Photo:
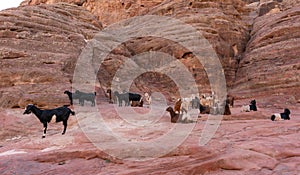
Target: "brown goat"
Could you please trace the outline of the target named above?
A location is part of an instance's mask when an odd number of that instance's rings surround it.
[[[139,101],[132,101],[131,103],[131,107],[143,107],[143,100]]]
[[[229,103],[230,107],[233,107],[234,105],[234,97],[230,95],[227,95],[228,105]]]
[[[112,93],[111,89],[107,89],[107,92],[105,93],[108,93],[109,101],[109,103],[114,103],[114,102],[112,98]]]
[[[174,112],[179,114],[180,112],[182,102],[180,98],[175,102],[174,108]]]
[[[230,106],[229,108],[230,103],[232,102],[232,106],[233,104],[233,98],[232,101],[230,100],[231,99],[227,99],[225,104],[224,115],[231,115]]]
[[[170,113],[171,119],[171,123],[179,123],[177,122],[186,123],[192,123],[196,121],[191,120],[187,118],[186,118],[183,120],[182,118],[183,114],[175,113],[175,112],[172,107],[169,107],[165,110],[168,111]]]
[[[179,113],[175,113],[175,112],[172,107],[169,107],[165,110],[168,111],[170,114],[171,118],[171,122],[173,123],[177,123],[178,120],[179,122],[180,114]]]

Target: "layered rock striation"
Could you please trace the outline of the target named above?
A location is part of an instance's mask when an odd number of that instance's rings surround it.
[[[4,10],[0,12],[0,67],[0,107],[22,107],[29,103],[39,104],[41,106],[54,106],[66,104],[68,98],[63,94],[64,90],[70,89],[73,73],[77,58],[86,44],[86,40],[90,39],[96,33],[102,29],[102,25],[92,14],[80,7],[68,4],[64,4],[46,5],[42,4],[37,6],[26,6]]]
[[[135,16],[140,15],[145,11],[147,11],[153,7],[163,2],[163,0],[114,0],[110,1],[104,0],[52,0],[26,0],[24,1],[23,1],[22,5],[27,5],[48,4],[52,4],[60,2],[64,2],[73,4],[84,7],[85,8],[89,11],[91,12],[98,17],[99,21],[101,21],[102,22],[104,26],[106,26],[124,19]]]
[[[282,103],[295,103],[299,100],[300,78],[300,61],[299,63],[300,45],[299,43],[300,39],[300,10],[299,6],[292,7],[290,8],[289,4],[279,4],[282,5],[270,9],[256,18],[254,21],[251,33],[251,39],[247,45],[246,50],[239,65],[236,76],[235,85],[233,89],[234,93],[241,97],[248,98],[264,98],[265,102]],[[265,8],[264,4],[260,4],[260,8]]]
[[[151,15],[166,16],[181,20],[185,23],[192,26],[197,30],[209,41],[210,45],[205,47],[212,47],[220,59],[222,65],[226,76],[228,87],[232,86],[239,60],[245,48],[247,42],[249,38],[248,23],[243,20],[250,10],[245,7],[245,2],[238,0],[234,0],[222,1],[218,0],[210,1],[188,1],[184,0],[170,1],[110,1],[79,1],[65,1],[63,2],[73,3],[83,7],[90,11],[98,17],[100,21],[107,25],[111,24],[130,17],[140,15]],[[115,49],[104,64],[103,70],[99,71],[99,80],[105,87],[109,88],[114,74],[122,63],[128,58],[144,52],[154,51],[163,52],[173,56],[178,59],[190,70],[196,81],[200,92],[210,92],[210,85],[208,80],[207,73],[201,64],[195,64],[194,54],[188,54],[189,50],[173,42],[167,41],[161,38],[151,38],[147,37],[134,39],[125,43],[120,47]],[[170,91],[176,91],[176,87],[172,89],[172,82],[166,79],[159,79],[162,81],[155,87],[145,87],[152,85],[155,80],[151,79],[151,75],[141,75],[141,79],[150,81],[141,81],[138,78],[133,84],[133,90],[138,91],[150,91],[147,89],[154,89],[151,91],[168,91],[164,87],[171,87]],[[44,3],[51,4],[61,2],[61,0],[53,1],[24,1],[22,5],[31,5]],[[109,12],[109,16],[105,13]],[[147,44],[145,47],[145,41]]]
[[[228,91],[238,98],[246,99],[251,98],[260,98],[266,105],[275,100],[279,103],[283,97],[286,103],[293,104],[300,101],[297,92],[299,88],[299,62],[297,58],[299,46],[298,42],[299,34],[298,30],[299,16],[298,1],[264,1],[252,0],[248,1],[234,0],[223,1],[219,0],[207,1],[186,0],[166,1],[98,1],[83,0],[34,0],[22,2],[22,9],[49,8],[55,6],[60,2],[69,3],[68,7],[76,9],[85,8],[93,14],[106,26],[137,15],[151,15],[166,16],[180,20],[192,26],[202,33],[216,53],[223,67]],[[163,52],[173,56],[186,66],[197,83],[199,92],[211,92],[207,72],[202,65],[195,62],[195,55],[176,43],[163,38],[147,37],[139,37],[123,43],[112,51],[100,67],[95,68],[98,73],[98,78],[104,90],[110,88],[113,79],[120,66],[128,59],[140,54],[154,51]],[[131,87],[133,91],[144,92],[159,91],[167,95],[171,99],[178,97],[178,89],[172,80],[162,75],[149,73],[136,78]],[[93,38],[93,34],[102,29],[100,22],[86,11],[81,10],[74,13],[63,13],[67,16],[71,15],[72,19],[67,23],[72,26],[70,30],[80,35],[82,41]],[[19,107],[19,101],[2,94],[11,94],[9,89],[14,89],[14,96],[20,96],[20,88],[14,84],[28,84],[28,80],[21,80],[17,77],[11,78],[10,70],[3,70],[2,86],[6,88],[1,95],[2,101],[10,107]],[[65,57],[55,56],[56,62],[49,59],[44,60],[42,66],[44,70],[59,64],[74,65],[67,69],[63,68],[63,75],[68,69],[69,80],[78,56],[85,44],[80,42],[71,42],[74,50],[66,49],[60,52],[71,54],[74,59],[67,61]],[[1,53],[7,67],[13,63],[18,63],[13,61],[9,63],[7,58],[13,58],[26,57],[25,52],[16,52],[3,49]],[[53,81],[62,81],[57,78],[50,78],[45,75],[41,74],[36,81],[30,80],[33,87],[38,81],[46,84]],[[39,35],[40,40],[50,40],[47,27],[40,30],[45,30],[44,35]],[[90,35],[82,32],[86,32],[86,25],[75,25],[79,21],[91,25],[93,29],[89,28]],[[31,33],[21,32],[18,36],[20,41],[26,40],[27,35],[31,36]],[[40,43],[39,48],[49,49],[50,45]],[[5,37],[11,36],[16,30],[1,34]],[[54,49],[60,45],[55,43],[50,52],[61,53]],[[64,29],[58,29],[63,31],[63,37],[70,34]],[[35,94],[38,89],[30,88],[35,90],[30,94]],[[55,25],[59,25],[61,21],[56,21]],[[23,68],[15,68],[22,72]],[[6,48],[13,49],[9,44]],[[176,92],[170,95],[169,91]],[[67,26],[62,22],[63,28]],[[6,101],[10,98],[13,102]],[[11,9],[5,13],[17,9]],[[28,47],[36,49],[36,46]],[[156,82],[157,76],[160,82]],[[125,76],[130,74],[129,70]],[[61,37],[57,37],[58,42]],[[58,89],[62,88],[58,84]],[[57,13],[54,9],[53,13]]]

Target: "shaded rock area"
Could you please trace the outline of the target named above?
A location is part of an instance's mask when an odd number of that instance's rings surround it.
[[[53,5],[26,6],[0,11],[0,44],[0,60],[1,64],[0,75],[0,107],[23,107],[29,103],[34,103],[45,107],[50,106],[52,107],[68,103],[68,98],[62,93],[66,90],[71,88],[72,76],[76,62],[82,48],[84,48],[87,40],[92,38],[94,34],[102,29],[102,25],[92,14],[80,7],[67,4],[57,4]]]
[[[299,167],[300,153],[299,147],[300,141],[298,136],[300,123],[299,110],[292,109],[292,116],[290,121],[284,121],[272,122],[269,117],[274,112],[281,112],[281,110],[275,109],[262,110],[248,113],[241,113],[239,107],[234,107],[232,111],[232,117],[224,119],[213,138],[205,146],[199,146],[199,139],[207,121],[207,115],[203,115],[199,118],[193,130],[185,141],[167,154],[153,160],[137,161],[121,160],[106,154],[104,150],[98,149],[82,131],[78,124],[83,118],[72,116],[69,120],[69,125],[65,135],[61,135],[62,124],[50,123],[46,139],[41,139],[42,125],[33,115],[22,115],[23,111],[18,109],[8,110],[1,110],[0,115],[1,122],[0,135],[0,174],[22,174],[22,172],[29,172],[33,174],[80,174],[88,173],[93,174],[170,174],[174,173],[187,174],[298,174],[300,171]],[[169,122],[170,118],[168,112],[161,116],[159,122],[150,124],[155,126],[155,130],[142,129],[123,120],[116,122],[119,117],[117,113],[113,113],[115,105],[103,105],[99,109],[104,116],[106,122],[111,129],[125,139],[138,138],[152,139],[161,137],[175,125]],[[125,151],[128,146],[124,145],[118,149],[113,148],[115,152]],[[96,128],[90,128],[90,130],[99,136],[103,134]],[[102,136],[100,142],[109,144],[109,140]],[[149,109],[140,107],[139,112],[148,113]],[[87,114],[84,118],[91,118]]]
[[[153,15],[166,16],[181,20],[187,24],[192,26],[197,30],[208,40],[209,44],[204,46],[208,48],[212,47],[215,51],[219,58],[224,70],[228,87],[232,86],[238,66],[239,61],[249,39],[249,23],[244,21],[250,11],[250,9],[241,1],[232,0],[227,2],[217,0],[209,2],[203,1],[184,1],[166,1],[143,12],[144,15]],[[140,37],[124,43],[113,51],[111,53],[103,64],[102,68],[98,73],[99,80],[103,86],[109,88],[115,73],[123,62],[129,58],[145,52],[154,51],[166,53],[173,56],[186,66],[195,79],[200,93],[208,93],[212,91],[208,79],[207,70],[195,60],[195,56],[186,48],[184,48],[177,43],[161,38],[149,37]],[[145,74],[134,81],[132,89],[138,92],[151,91],[148,89],[165,93],[166,91],[163,86],[168,87],[168,91],[176,92],[176,87],[171,85],[169,80],[158,78],[162,81],[157,82],[154,87],[146,87],[152,85],[155,80],[150,78],[153,77],[153,74]],[[169,29],[171,34],[175,29]],[[177,99],[173,93],[173,99]]]
[[[242,1],[236,0],[222,1],[218,0],[210,1],[185,1],[179,0],[177,1],[167,1],[151,9],[147,14],[167,16],[173,17],[195,27],[208,41],[217,54],[225,72],[226,82],[227,86],[230,87],[234,81],[235,73],[237,69],[239,61],[249,39],[249,24],[244,20],[250,11]],[[193,67],[198,71],[192,73],[200,73],[200,76],[196,77],[196,81],[200,81],[204,78],[207,78],[205,74],[209,72],[204,72],[203,67],[197,65]],[[206,87],[199,87],[200,90],[208,91]],[[201,82],[200,85],[209,85],[209,83]],[[196,65],[193,62],[192,65]]]

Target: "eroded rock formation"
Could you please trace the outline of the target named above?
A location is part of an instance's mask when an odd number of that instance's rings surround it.
[[[235,87],[233,90],[239,97],[243,96],[247,98],[255,97],[260,98],[266,103],[272,101],[273,104],[280,103],[296,103],[299,98],[300,78],[300,64],[299,59],[300,49],[300,17],[299,19],[300,11],[299,6],[285,9],[285,5],[282,5],[281,10],[269,11],[265,14],[256,18],[253,24],[253,28],[251,32],[251,39],[248,44],[245,52],[238,69],[236,76]],[[276,98],[279,100],[274,100]]]
[[[93,37],[95,33],[102,29],[102,25],[92,14],[80,7],[67,4],[43,5],[35,6],[26,6],[0,11],[0,44],[0,60],[1,64],[0,75],[0,106],[5,107],[23,107],[29,103],[35,103],[41,106],[55,106],[65,104],[68,102],[63,93],[65,89],[70,89],[70,85],[75,64],[78,57],[87,40]]]
[[[104,0],[27,0],[22,3],[22,5],[33,5],[45,3],[46,4],[52,4],[60,2],[72,3],[85,8],[89,11],[93,13],[103,24],[105,26],[133,16],[141,15],[144,11],[148,11],[151,8],[163,2],[163,0],[114,0],[110,1]]]
[[[209,174],[299,174],[299,143],[299,111],[300,35],[300,12],[298,0],[278,0],[274,1],[264,0],[212,0],[164,0],[127,0],[122,1],[86,0],[25,0],[21,7],[0,11],[0,174],[38,174],[42,172],[54,174]],[[199,116],[187,139],[174,150],[154,160],[136,162],[117,159],[107,154],[105,150],[97,148],[92,141],[88,139],[82,128],[86,127],[99,138],[101,143],[109,144],[113,141],[107,137],[102,137],[103,131],[97,127],[97,121],[93,121],[89,112],[70,117],[66,135],[61,135],[62,124],[50,123],[46,139],[41,139],[41,123],[32,115],[21,116],[23,109],[9,109],[23,107],[29,103],[35,103],[42,107],[52,107],[69,103],[63,91],[71,88],[72,76],[77,59],[87,42],[103,29],[101,21],[105,26],[141,14],[167,16],[181,20],[201,31],[217,53],[224,69],[230,93],[235,96],[235,107],[231,108],[231,115],[225,117],[214,136],[205,146],[199,146],[199,140],[206,125],[207,115]],[[140,37],[122,43],[110,53],[101,66],[98,76],[103,88],[109,88],[114,75],[125,60],[145,52],[160,51],[173,56],[187,67],[197,82],[200,91],[209,92],[209,83],[202,65],[196,62],[192,53],[176,43],[161,38],[149,37]],[[170,123],[169,115],[159,114],[150,128],[130,123],[120,118],[120,113],[128,112],[129,107],[119,108],[121,112],[117,113],[113,105],[107,103],[97,107],[112,131],[130,143],[163,137],[174,125]],[[148,73],[137,77],[132,86],[133,91],[161,91],[171,102],[178,94],[178,88],[170,78],[158,73]],[[274,122],[270,120],[271,114],[281,112],[284,107],[289,107],[292,113],[291,120]],[[241,113],[239,107],[251,98],[257,98],[258,112]],[[142,119],[132,113],[130,118],[142,123],[153,121],[153,117]],[[125,144],[119,147],[112,147],[108,150],[119,153],[128,150]],[[134,112],[149,113],[149,108],[136,108]],[[176,141],[176,137],[166,139],[170,141]],[[78,124],[87,119],[85,125]],[[209,125],[216,124],[211,121]],[[129,71],[124,76],[130,75]]]
[[[290,104],[298,102],[297,89],[299,89],[299,62],[297,58],[299,45],[298,38],[299,33],[298,22],[299,16],[298,1],[260,1],[256,0],[244,1],[239,0],[189,1],[185,0],[167,1],[121,1],[43,0],[23,1],[23,8],[28,8],[28,4],[37,9],[35,5],[42,4],[45,8],[52,4],[60,2],[65,2],[73,4],[72,8],[79,6],[85,8],[95,15],[105,26],[137,15],[154,15],[167,16],[181,20],[199,30],[212,46],[220,59],[225,73],[228,91],[238,98],[250,98],[257,97],[262,99],[266,105],[275,98],[285,98],[285,102]],[[201,92],[209,92],[210,88],[206,73],[200,64],[195,64],[192,53],[185,49],[171,42],[159,38],[141,37],[124,43],[111,52],[98,73],[99,80],[104,88],[109,88],[113,77],[121,64],[127,59],[143,52],[160,51],[172,55],[185,65],[193,75]],[[134,82],[132,87],[134,91],[147,91],[151,88],[166,92],[164,88],[171,87],[170,91],[176,91],[176,87],[172,90],[171,81],[163,78],[160,84],[155,85],[152,74],[144,74]],[[24,57],[24,52],[2,51],[2,55],[7,58]],[[7,78],[9,70],[4,72],[5,80],[1,84],[6,84],[10,82],[10,86],[15,85],[19,78]],[[48,66],[53,65],[51,60],[46,60],[44,65]],[[73,43],[73,47],[82,49],[83,45]],[[14,99],[10,106],[19,106]],[[96,26],[100,23],[93,19],[92,25]],[[19,35],[25,38],[28,34],[23,32]],[[45,79],[38,82],[51,82],[52,80]],[[75,61],[62,61],[73,65]],[[70,52],[79,54],[80,49],[75,52]],[[20,93],[20,89],[14,91]],[[2,92],[2,98],[6,99]],[[17,88],[15,86],[9,89]]]

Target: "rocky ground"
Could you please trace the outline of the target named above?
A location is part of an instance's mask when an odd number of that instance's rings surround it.
[[[280,175],[284,174],[295,175],[300,173],[300,141],[299,137],[300,125],[300,108],[291,108],[292,113],[291,120],[274,122],[270,121],[270,115],[275,112],[281,112],[282,109],[270,108],[259,108],[257,112],[240,113],[240,104],[245,102],[241,102],[231,109],[232,115],[224,117],[216,133],[210,141],[204,146],[199,146],[199,139],[208,118],[206,114],[198,118],[194,128],[185,141],[173,150],[166,154],[152,160],[138,161],[119,159],[108,154],[94,145],[82,130],[83,126],[81,120],[93,117],[87,113],[79,112],[76,117],[71,116],[66,135],[61,135],[62,124],[50,123],[46,138],[42,140],[42,124],[32,115],[22,115],[23,111],[18,109],[12,110],[5,109],[1,111],[0,150],[0,174],[175,174],[273,174]],[[123,127],[129,124],[122,120],[117,121],[119,116],[114,112],[114,104],[98,106],[105,119],[105,123],[117,134],[126,139],[143,137],[149,140],[165,136],[164,133],[174,127],[170,122],[169,114],[165,113],[154,123],[156,130],[147,132],[147,128]],[[110,151],[126,154],[126,144],[122,147],[112,147]],[[101,131],[89,125],[91,133],[102,135]],[[144,113],[149,112],[149,108],[136,108],[135,112]],[[98,139],[104,144],[110,142],[104,137]],[[145,121],[145,117],[135,121]],[[192,124],[179,124],[185,127]],[[169,140],[176,142],[176,137]],[[129,110],[122,106],[121,110]]]

